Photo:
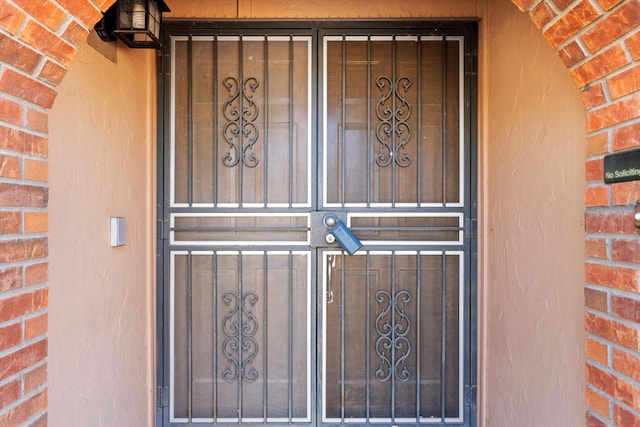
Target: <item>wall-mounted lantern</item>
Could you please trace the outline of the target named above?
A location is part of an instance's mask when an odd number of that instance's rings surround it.
[[[131,48],[151,48],[158,49],[162,47],[160,36],[162,13],[171,11],[163,0],[119,0],[105,12],[102,20],[95,25],[95,30],[103,41],[114,41],[116,37]]]

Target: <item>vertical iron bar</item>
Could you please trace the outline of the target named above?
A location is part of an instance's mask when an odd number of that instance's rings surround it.
[[[238,165],[238,203],[241,208],[243,202],[243,183],[244,161],[244,104],[243,100],[244,94],[243,55],[243,38],[242,34],[239,38],[238,47],[238,84],[239,96],[238,95],[239,114],[238,151],[239,160]]]
[[[294,128],[293,123],[294,118],[293,115],[293,105],[294,101],[293,96],[293,66],[294,62],[293,35],[289,35],[289,40],[289,166],[289,206],[293,206],[293,189],[294,179],[293,174],[294,170],[293,163],[294,160],[293,155],[293,147],[294,137],[293,132]]]
[[[293,255],[291,251],[289,251],[289,269],[288,273],[289,279],[288,287],[289,293],[289,338],[288,342],[289,348],[288,352],[289,356],[288,365],[288,414],[289,422],[292,422],[293,416],[293,389],[292,385],[293,381],[293,323],[293,270]]]
[[[213,188],[213,204],[217,206],[218,200],[218,183],[219,179],[218,174],[218,133],[219,129],[218,112],[218,43],[217,36],[214,35],[213,44],[213,110],[214,114],[213,121],[214,119],[213,128],[213,175],[214,179]]]
[[[268,288],[267,284],[268,280],[268,254],[265,250],[263,257],[263,336],[263,421],[266,423],[268,416],[268,381],[267,383],[268,375],[268,366],[267,362],[268,358],[268,348],[267,344],[268,340],[268,330],[267,326],[268,308]]]
[[[367,149],[366,166],[367,170],[366,175],[367,207],[369,207],[371,203],[371,164],[370,160],[371,152],[371,104],[370,106],[371,98],[371,36],[370,33],[367,37],[367,93],[366,97],[367,101]]]
[[[268,83],[269,79],[268,48],[268,36],[265,36],[264,48],[264,120],[263,143],[263,156],[264,160],[263,173],[263,195],[265,207],[268,205],[268,161],[268,123],[269,117],[268,92],[269,88]]]
[[[370,423],[370,351],[370,297],[371,286],[370,279],[370,254],[368,251],[366,254],[366,422]]]
[[[421,195],[422,181],[421,177],[422,173],[421,164],[421,157],[422,135],[421,131],[422,111],[421,107],[422,105],[422,94],[421,90],[422,84],[421,80],[422,74],[422,49],[421,36],[417,36],[417,101],[416,99],[417,107],[417,140],[416,138],[417,146],[417,206],[420,207],[422,202]]]
[[[396,304],[396,255],[395,251],[392,251],[391,260],[391,296],[390,300],[391,308],[391,360],[390,368],[391,374],[391,420],[395,425],[395,410],[396,392],[395,388],[396,384],[395,366],[396,360],[395,348],[396,340],[396,320],[395,316]]]
[[[396,36],[393,34],[392,41],[392,80],[391,85],[392,107],[392,115],[391,113],[392,123],[391,136],[392,136],[391,159],[391,201],[393,207],[395,207],[396,201],[396,175],[397,171],[396,164],[396,145],[397,141],[396,134],[396,93],[397,89],[396,72]]]
[[[446,304],[446,254],[443,250],[442,255],[442,262],[441,266],[442,276],[442,325],[441,348],[441,418],[444,423],[446,415],[445,411],[446,409],[445,395],[446,391],[445,373],[446,363],[446,313],[447,309]]]
[[[346,184],[345,180],[346,176],[346,155],[345,151],[346,143],[345,145],[346,131],[346,36],[342,35],[342,68],[341,107],[341,125],[340,144],[341,172],[340,181],[341,185],[340,194],[342,206],[346,205]]]
[[[217,396],[217,340],[218,335],[217,330],[217,305],[218,277],[217,264],[218,262],[217,253],[214,252],[213,257],[213,305],[212,309],[213,317],[213,368],[213,417],[214,423],[217,419],[217,405],[218,401]]]
[[[442,53],[442,196],[443,204],[446,208],[447,200],[447,43],[446,36],[443,36]]]
[[[193,175],[194,171],[193,150],[193,84],[193,55],[192,36],[189,36],[187,46],[187,68],[188,77],[187,86],[188,108],[188,127],[187,125],[188,133],[188,201],[190,207],[193,203]]]
[[[417,281],[416,284],[416,356],[416,421],[420,422],[421,404],[421,387],[420,383],[421,379],[421,366],[420,364],[422,359],[421,350],[421,304],[422,299],[421,296],[421,256],[420,251],[417,251],[416,258]]]
[[[345,318],[345,256],[343,251],[341,254],[341,285],[340,323],[340,361],[341,379],[340,383],[341,395],[341,422],[344,423],[345,417],[345,324],[344,326]]]
[[[238,412],[238,422],[242,423],[243,409],[242,405],[243,387],[244,361],[243,352],[243,251],[238,251],[238,261],[237,265],[238,271],[237,275],[238,287],[238,307],[239,305],[238,314],[238,400],[237,404]]]
[[[193,336],[192,314],[193,306],[192,295],[193,291],[192,274],[192,254],[190,251],[187,256],[187,266],[188,264],[187,273],[187,354],[188,388],[187,392],[188,398],[188,421],[191,422],[193,417],[193,356],[192,352]]]

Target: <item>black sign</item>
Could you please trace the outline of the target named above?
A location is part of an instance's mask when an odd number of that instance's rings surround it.
[[[604,156],[604,183],[609,184],[636,180],[640,180],[640,149],[636,149]]]

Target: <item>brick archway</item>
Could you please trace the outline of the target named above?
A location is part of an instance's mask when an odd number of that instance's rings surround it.
[[[640,379],[640,294],[639,290],[640,246],[631,218],[632,205],[640,198],[640,185],[636,182],[607,186],[602,183],[604,154],[640,146],[640,0],[511,0],[521,11],[526,12],[561,58],[581,93],[587,115],[585,219],[586,227],[586,283],[585,287],[587,380],[587,425],[639,425],[640,389],[635,386]],[[47,286],[48,112],[55,100],[56,90],[89,30],[114,0],[45,0],[38,2],[27,0],[0,0],[0,355],[0,425],[18,425],[28,420],[35,425],[46,425],[47,399],[46,378],[48,290]]]

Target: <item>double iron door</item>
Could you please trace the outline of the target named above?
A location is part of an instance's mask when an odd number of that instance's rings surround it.
[[[168,27],[163,88],[165,100],[162,180],[160,305],[159,425],[296,424],[474,425],[475,352],[474,299],[475,242],[472,227],[475,215],[473,117],[473,25],[459,24],[448,27],[429,23],[399,32],[392,29],[219,29]],[[352,256],[344,250],[327,215],[349,230],[362,245]]]

